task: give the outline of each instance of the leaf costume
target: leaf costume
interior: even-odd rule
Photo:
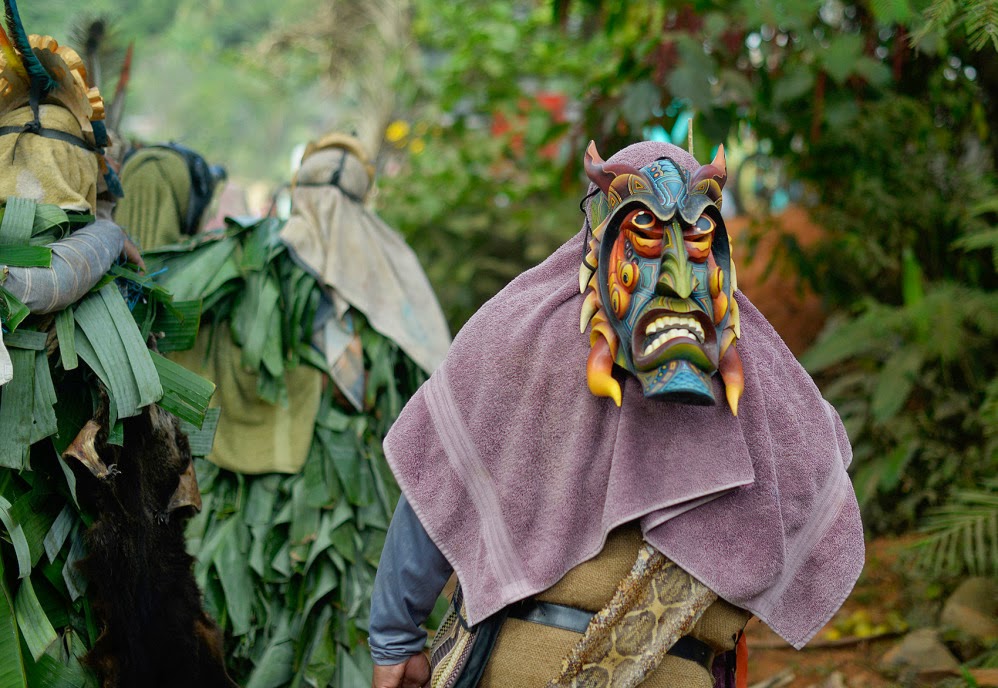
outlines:
[[[381,448],[383,438],[404,404],[443,356],[450,339],[443,316],[420,266],[402,239],[362,204],[373,181],[373,169],[356,140],[335,133],[309,145],[292,189],[292,216],[286,223],[272,218],[255,221],[231,220],[224,231],[205,234],[188,244],[162,247],[146,253],[152,271],[162,270],[161,283],[186,298],[204,301],[203,327],[194,350],[170,355],[217,381],[221,416],[214,449],[198,469],[204,508],[188,530],[207,600],[230,636],[230,672],[250,685],[363,685],[371,665],[365,641],[370,590],[388,522],[398,496]],[[126,165],[122,176],[127,193],[134,181]],[[137,207],[129,217],[154,211]]]
[[[0,29],[0,150],[5,166],[0,179],[3,218],[0,227],[0,520],[11,549],[0,545],[0,677],[6,686],[62,685],[120,687],[193,685],[232,688],[223,668],[219,630],[204,612],[183,538],[184,523],[200,504],[187,434],[204,446],[201,430],[213,386],[147,348],[154,328],[185,332],[181,310],[166,291],[116,261],[127,241],[118,226],[94,218],[102,196],[116,184],[104,160],[103,103],[77,54],[49,37],[26,36],[13,1],[6,0],[8,34]]]

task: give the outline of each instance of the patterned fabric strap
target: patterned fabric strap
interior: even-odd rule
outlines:
[[[630,573],[620,584],[609,604],[595,615],[583,636],[563,662],[561,674],[548,684],[549,688],[581,688],[585,686],[599,686],[603,688],[630,688],[637,686],[653,672],[678,640],[691,631],[706,609],[717,600],[717,595],[650,546],[646,545],[639,550],[637,559]]]

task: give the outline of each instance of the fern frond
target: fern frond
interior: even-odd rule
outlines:
[[[964,15],[964,22],[971,50],[982,50],[990,41],[998,51],[998,0],[975,0],[969,3]]]
[[[949,503],[931,511],[920,530],[927,536],[912,546],[917,549],[916,566],[933,574],[946,573],[956,575],[966,572],[972,575],[998,575],[998,481],[986,481],[982,490],[956,490]]]

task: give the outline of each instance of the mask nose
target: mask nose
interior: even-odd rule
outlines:
[[[663,240],[663,247],[660,270],[655,292],[662,296],[683,299],[689,299],[696,286],[696,279],[691,265],[687,256],[682,230],[678,221],[674,220],[665,230]]]

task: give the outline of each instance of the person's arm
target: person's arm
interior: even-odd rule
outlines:
[[[107,272],[118,256],[122,255],[142,266],[141,257],[119,226],[109,221],[99,220],[50,245],[52,252],[51,267],[2,267],[5,276],[2,281],[3,287],[25,304],[32,313],[47,313],[60,310],[82,298]]]
[[[452,572],[452,568],[426,532],[412,508],[403,496],[397,507],[389,528],[374,584],[369,628],[371,653],[375,666],[373,688],[420,688],[429,682],[429,668],[423,653],[427,634],[421,627],[431,612],[441,591]]]

